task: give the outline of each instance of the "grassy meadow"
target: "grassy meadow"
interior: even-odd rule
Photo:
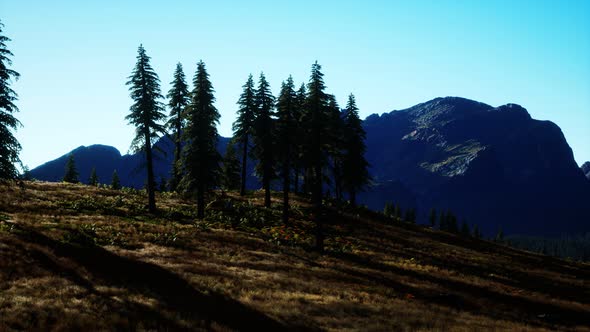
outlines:
[[[392,221],[381,214],[362,209],[328,207],[326,213],[326,253],[312,251],[314,224],[310,221],[310,202],[304,197],[295,197],[289,224],[281,224],[280,192],[273,196],[273,209],[262,208],[263,194],[256,191],[242,198],[235,193],[218,193],[209,198],[206,219],[197,221],[194,201],[176,194],[158,193],[158,214],[147,214],[145,192],[127,189],[118,191],[75,184],[35,182],[0,184],[0,330],[162,330],[166,331],[201,330],[226,331],[244,330],[269,331],[295,330],[330,331],[471,331],[478,330],[517,331],[590,330],[590,265],[558,259],[513,249],[486,241],[466,238],[420,226]]]

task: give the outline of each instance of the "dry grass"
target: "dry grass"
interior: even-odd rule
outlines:
[[[572,330],[590,331],[590,267],[586,264],[575,263],[516,250],[484,241],[463,238],[413,225],[395,225],[381,219],[379,215],[361,210],[343,214],[330,210],[327,242],[329,250],[321,255],[310,250],[312,224],[307,220],[309,204],[303,199],[296,200],[290,226],[282,226],[279,221],[280,202],[275,201],[276,209],[264,210],[259,193],[242,198],[230,194],[211,203],[211,211],[205,221],[195,221],[193,202],[171,194],[158,195],[159,215],[150,215],[143,212],[145,196],[140,192],[121,192],[76,185],[33,182],[22,187],[0,184],[0,330],[239,330],[456,331],[491,330],[521,331]]]

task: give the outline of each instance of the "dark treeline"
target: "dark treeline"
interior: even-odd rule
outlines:
[[[581,261],[590,261],[590,233],[585,233],[587,234],[576,236],[563,236],[559,238],[547,238],[527,236],[507,236],[503,241],[503,243],[516,248],[547,255]]]

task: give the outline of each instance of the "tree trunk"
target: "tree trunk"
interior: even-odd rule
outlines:
[[[294,169],[294,182],[293,191],[294,193],[298,193],[299,191],[299,167],[295,166]]]
[[[145,134],[146,146],[146,152],[147,174],[147,181],[148,203],[148,210],[151,214],[156,212],[155,191],[155,184],[153,170],[152,148],[149,133],[147,130]]]
[[[357,206],[356,205],[356,191],[354,190],[350,190],[349,194],[350,198],[350,202],[353,207]]]
[[[197,218],[199,219],[203,219],[204,217],[205,202],[204,197],[204,190],[201,185],[198,185],[197,192]]]
[[[175,150],[174,162],[173,169],[173,178],[171,182],[171,191],[177,191],[178,185],[180,181],[180,176],[181,176],[179,168],[179,162],[181,155],[181,123],[179,119],[176,125]]]
[[[241,181],[240,196],[244,196],[246,192],[246,181],[247,161],[248,141],[248,135],[246,135],[244,141],[243,149],[242,164],[241,177]]]
[[[270,183],[270,177],[267,172],[264,173],[266,173],[263,180],[263,185],[265,192],[265,197],[264,206],[268,208],[272,207],[271,206],[271,202]]]
[[[290,180],[290,176],[289,153],[288,144],[286,148],[286,153],[287,157],[283,166],[283,181],[284,179],[283,186],[283,224],[287,224],[289,220],[288,218],[289,210],[289,198]]]

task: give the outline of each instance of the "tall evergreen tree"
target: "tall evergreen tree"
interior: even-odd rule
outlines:
[[[366,186],[370,180],[368,169],[369,165],[364,156],[366,149],[365,143],[366,133],[362,127],[362,123],[358,114],[358,109],[354,95],[350,93],[346,108],[346,113],[344,119],[345,132],[344,139],[345,152],[343,158],[343,184],[349,194],[350,201],[353,206],[356,204],[356,194]]]
[[[65,173],[63,179],[64,182],[73,183],[79,183],[78,174],[75,164],[74,155],[70,154],[66,163],[65,168]]]
[[[254,142],[253,151],[253,155],[258,161],[256,169],[257,174],[262,178],[262,182],[265,193],[265,198],[264,203],[266,208],[271,206],[270,184],[274,175],[274,156],[273,152],[274,126],[273,120],[275,99],[270,90],[270,86],[263,73],[261,73],[255,99],[256,101],[256,111],[254,123],[254,133],[253,138]]]
[[[256,113],[256,91],[251,73],[243,87],[243,91],[237,103],[239,105],[238,116],[232,127],[236,141],[241,144],[242,152],[241,175],[240,195],[245,195],[246,189],[248,149],[249,149],[250,139],[254,130],[254,121]]]
[[[328,127],[324,138],[326,141],[330,164],[332,172],[334,192],[337,202],[342,200],[344,174],[343,173],[343,164],[345,152],[345,129],[343,115],[334,95],[328,94],[327,121]]]
[[[214,104],[215,100],[213,87],[211,83],[203,61],[199,61],[193,81],[194,90],[191,95],[191,101],[187,109],[187,126],[184,132],[184,139],[186,143],[183,154],[182,163],[184,167],[182,185],[188,190],[196,194],[197,202],[197,217],[200,219],[204,218],[205,200],[205,195],[218,184],[219,180],[221,157],[217,150],[218,135],[216,126],[219,121],[220,116]]]
[[[305,127],[303,124],[306,104],[306,88],[303,82],[297,92],[296,107],[294,111],[295,127],[295,148],[293,165],[294,173],[294,180],[293,189],[295,193],[300,192],[300,178],[301,172],[304,166],[303,160],[303,156],[305,137]]]
[[[277,152],[279,163],[281,167],[281,174],[283,181],[283,222],[288,223],[290,181],[291,171],[296,150],[296,130],[297,122],[295,118],[297,109],[297,95],[292,77],[290,75],[286,82],[283,82],[277,104],[277,130],[276,134],[278,147]]]
[[[10,84],[19,78],[19,73],[9,68],[12,64],[11,57],[14,55],[7,49],[6,42],[12,40],[7,37],[2,35],[4,25],[0,21],[0,180],[15,179],[19,176],[15,165],[20,163],[19,154],[21,147],[18,141],[14,136],[12,131],[17,129],[21,124],[12,114],[18,112],[18,107],[14,104],[17,100],[17,94],[11,89]]]
[[[174,74],[174,78],[171,83],[172,87],[166,96],[169,98],[170,116],[167,126],[173,131],[173,138],[175,146],[174,155],[174,159],[171,177],[169,184],[171,191],[176,191],[179,182],[182,175],[180,172],[180,163],[182,143],[181,134],[186,123],[184,113],[190,98],[188,88],[183,70],[182,64],[178,62]]]
[[[120,190],[121,188],[120,180],[118,175],[117,170],[114,170],[112,175],[111,182],[111,188],[115,190]]]
[[[96,172],[96,168],[94,166],[91,171],[90,178],[89,176],[88,184],[92,186],[97,186],[99,182],[99,180]]]
[[[323,251],[324,246],[323,221],[323,206],[322,202],[323,198],[323,170],[326,163],[326,156],[328,152],[328,143],[325,138],[328,126],[329,97],[325,91],[326,88],[321,70],[321,66],[316,61],[312,66],[311,75],[307,87],[306,107],[304,117],[304,124],[306,131],[306,139],[304,152],[305,156],[305,167],[311,173],[305,177],[310,181],[310,187],[312,195],[311,200],[315,210],[316,234],[316,241],[315,246],[318,251]]]
[[[225,154],[223,158],[223,164],[221,174],[221,185],[223,189],[228,190],[236,190],[240,187],[241,181],[240,173],[241,171],[241,165],[236,153],[234,140],[232,139],[227,146]]]
[[[130,95],[134,102],[130,109],[130,114],[125,118],[132,125],[136,126],[136,134],[131,146],[134,151],[145,153],[147,173],[148,208],[150,212],[156,212],[155,189],[155,181],[153,167],[153,149],[152,144],[153,140],[157,139],[159,133],[164,133],[164,126],[160,123],[165,117],[163,104],[158,100],[164,97],[160,94],[160,86],[159,79],[150,64],[150,58],[146,53],[142,45],[140,45],[138,51],[137,62],[127,83],[130,87]]]

